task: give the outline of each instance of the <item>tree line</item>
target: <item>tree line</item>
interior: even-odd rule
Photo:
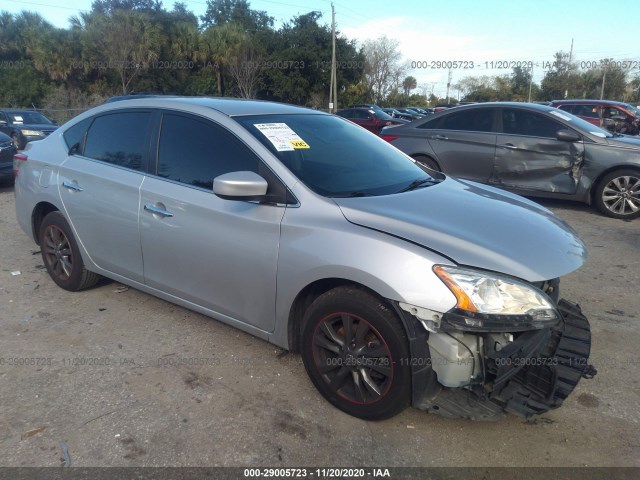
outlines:
[[[79,111],[101,103],[110,96],[138,92],[254,98],[291,103],[316,108],[327,108],[331,65],[331,28],[317,11],[295,16],[276,29],[274,19],[265,11],[252,9],[247,0],[207,0],[206,12],[199,18],[179,1],[169,10],[158,0],[94,0],[91,10],[71,17],[69,28],[56,28],[37,13],[24,11],[19,14],[0,13],[0,106],[44,108],[58,121],[65,121]],[[338,32],[336,42],[338,99],[340,107],[371,102],[393,106],[434,104],[440,101],[425,85],[418,85],[407,61],[403,61],[398,42],[385,36],[359,44]],[[515,68],[511,77],[465,77],[453,86],[466,101],[527,100],[531,72]],[[592,95],[598,72],[579,72],[565,61],[546,74],[541,86],[533,85],[533,100],[560,98],[568,88],[570,96]],[[608,73],[605,91],[612,98],[624,96],[638,78],[630,80],[626,71]]]

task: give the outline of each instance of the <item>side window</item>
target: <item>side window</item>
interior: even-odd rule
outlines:
[[[353,118],[353,110],[346,110],[342,112],[341,115],[343,118],[347,118],[349,119]]]
[[[540,114],[518,109],[509,109],[507,108],[502,110],[503,132],[509,134],[551,138],[555,139],[558,130],[566,128],[561,124]]]
[[[587,104],[583,105],[576,105],[573,112],[574,114],[582,117],[599,119],[597,107],[598,106]]]
[[[494,109],[488,108],[477,109],[458,112],[447,115],[442,118],[439,128],[449,130],[484,132],[493,132],[493,127]]]
[[[557,108],[568,112],[570,113],[577,114],[577,109],[575,108],[576,106],[572,104],[564,104],[557,107]]]
[[[70,149],[76,145],[78,145],[77,150],[79,154],[82,150],[82,145],[86,131],[94,118],[89,118],[77,123],[69,128],[63,133],[63,137],[68,148]]]
[[[190,185],[212,190],[214,177],[234,171],[252,171],[258,173],[259,161],[253,152],[230,132],[224,128],[211,122],[180,115],[163,114],[158,153],[158,176]]]
[[[606,118],[612,118],[617,116],[621,116],[626,118],[627,116],[626,114],[617,108],[613,107],[606,107],[604,110],[604,115],[602,115]]]
[[[143,170],[143,160],[147,145],[146,140],[151,114],[147,112],[124,112],[104,115],[96,117],[88,131],[85,143],[84,156],[139,171]]]

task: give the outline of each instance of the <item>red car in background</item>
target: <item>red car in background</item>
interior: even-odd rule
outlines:
[[[551,106],[571,113],[595,125],[606,129],[612,132],[633,135],[638,135],[640,126],[640,111],[635,107],[627,103],[604,100],[595,100],[582,99],[578,100],[556,100],[551,102]]]
[[[356,107],[337,111],[336,114],[351,121],[376,134],[379,134],[380,130],[384,127],[409,123],[407,120],[392,117],[384,112],[380,109],[361,107]]]

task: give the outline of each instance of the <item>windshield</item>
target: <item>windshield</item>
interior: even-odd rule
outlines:
[[[637,107],[630,104],[623,104],[624,107],[632,113],[638,117],[640,117],[640,108],[637,108]]]
[[[553,108],[547,112],[569,122],[573,126],[581,130],[602,138],[610,138],[614,136],[611,133],[578,117],[567,111],[556,108]]]
[[[12,124],[20,125],[21,124],[54,124],[43,115],[38,112],[26,111],[24,112],[8,112],[7,114]]]
[[[273,153],[294,175],[313,191],[323,196],[332,197],[382,195],[400,192],[417,180],[426,180],[431,178],[404,154],[383,140],[362,128],[336,116],[312,114],[268,115],[238,117],[234,118]]]

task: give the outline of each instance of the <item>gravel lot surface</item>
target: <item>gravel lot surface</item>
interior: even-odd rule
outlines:
[[[542,202],[570,223],[586,242],[591,257],[582,269],[562,279],[561,296],[580,304],[591,323],[593,332],[592,362],[600,372],[592,381],[583,380],[562,408],[528,422],[514,416],[492,424],[448,419],[410,409],[385,422],[366,422],[344,415],[323,399],[309,381],[299,357],[214,320],[110,281],[82,293],[69,293],[55,286],[44,269],[38,248],[15,221],[13,188],[3,187],[0,196],[0,466],[60,466],[64,457],[60,442],[65,442],[73,466],[582,466],[640,466],[640,318],[638,273],[640,269],[640,219],[628,222],[607,218],[585,206],[551,201]]]

